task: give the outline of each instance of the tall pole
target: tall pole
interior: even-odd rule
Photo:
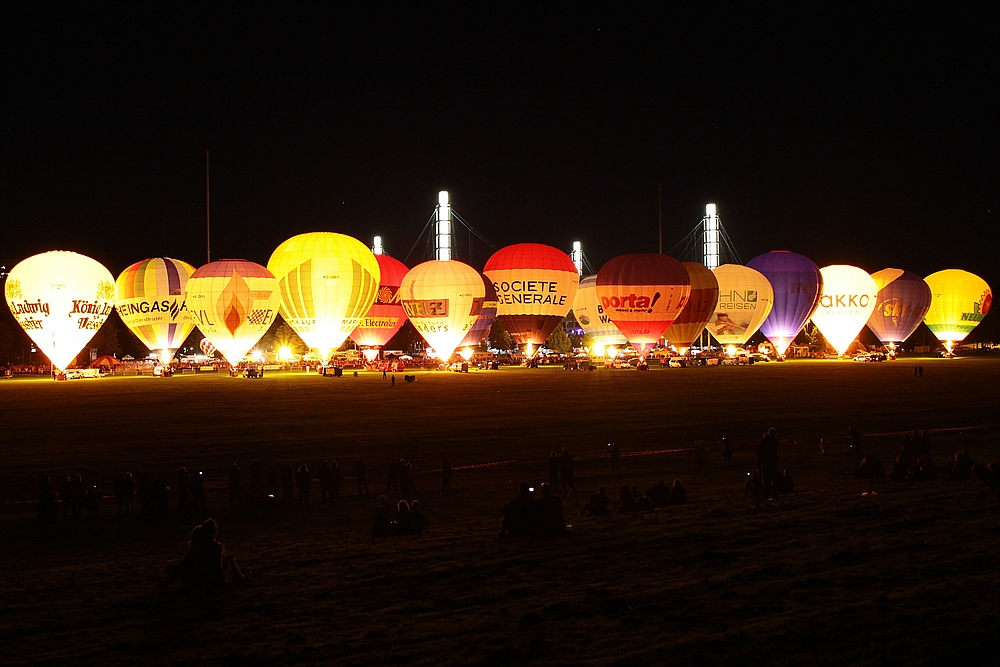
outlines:
[[[206,179],[206,253],[207,263],[211,263],[210,238],[210,191],[209,168],[209,150],[206,148],[206,173],[205,171]]]
[[[452,260],[452,214],[448,191],[439,191],[439,202],[436,212],[435,247],[435,259],[440,260]]]
[[[662,184],[658,184],[658,216],[659,238],[659,247],[658,245],[659,254],[663,254],[662,245],[663,241],[662,222]]]

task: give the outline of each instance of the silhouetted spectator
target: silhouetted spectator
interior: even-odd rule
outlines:
[[[179,578],[193,587],[213,587],[222,585],[230,581],[240,580],[244,578],[234,558],[225,554],[225,546],[216,539],[217,525],[214,519],[208,519],[192,531],[188,550],[181,564],[170,571],[164,584],[168,585]]]
[[[95,517],[99,515],[99,501],[103,498],[103,494],[99,487],[95,486],[91,486],[84,491],[81,503],[82,508],[87,512],[88,516]]]
[[[178,499],[178,507],[179,515],[183,516],[186,514],[189,501],[191,478],[185,467],[181,467],[178,473],[177,481]],[[121,508],[118,512],[121,513]]]
[[[340,494],[340,486],[343,479],[342,475],[340,471],[338,462],[334,459],[330,464],[329,478],[330,492],[333,500],[339,500]]]
[[[762,498],[772,497],[778,495],[778,441],[775,428],[770,428],[761,439],[755,451],[760,482],[760,492]]]
[[[890,479],[894,481],[906,481],[908,474],[908,466],[903,461],[903,455],[901,454],[896,457],[895,461],[890,473]]]
[[[203,512],[207,511],[208,500],[204,484],[204,474],[201,470],[192,475],[191,479],[192,501],[195,511]],[[126,477],[130,476],[127,473]]]
[[[722,451],[724,464],[731,465],[732,461],[732,457],[733,451],[732,443],[730,439],[724,437],[722,440]]]
[[[847,434],[851,441],[851,447],[854,452],[860,453],[861,449],[861,432],[852,425],[848,427]]]
[[[988,465],[977,463],[972,466],[972,473],[985,484],[990,491],[995,491],[1000,489],[1000,467],[995,462]]]
[[[635,503],[635,507],[636,511],[647,511],[653,509],[653,504],[651,500],[648,495],[640,495]]]
[[[373,519],[371,533],[372,538],[387,537],[391,534],[392,526],[387,506],[383,504],[378,506],[376,515]]]
[[[779,485],[781,493],[786,494],[794,493],[794,481],[790,469],[786,468],[779,480]]]
[[[441,495],[447,495],[451,494],[451,483],[452,467],[450,459],[446,458],[442,461],[441,468]]]
[[[549,483],[554,489],[558,484],[559,478],[560,460],[555,450],[551,451],[548,463],[548,471]]]
[[[674,479],[671,489],[671,504],[685,503],[687,500],[687,495],[686,490],[679,478]]]
[[[291,463],[287,461],[285,466],[282,470],[283,497],[286,502],[291,502],[293,499],[293,490],[295,473]]]
[[[861,479],[882,479],[885,475],[884,466],[878,457],[872,454],[863,458],[860,465],[856,471],[855,476]]]
[[[756,497],[761,495],[760,482],[759,474],[756,470],[751,473],[747,473],[747,479],[745,484],[744,495],[749,496]]]
[[[310,472],[306,463],[302,463],[295,474],[295,478],[298,489],[298,502],[301,504],[309,502],[309,494],[312,478],[312,473]]]
[[[956,452],[954,456],[952,464],[948,467],[948,478],[957,481],[967,481],[971,475],[972,467],[975,463],[967,451],[963,450],[962,452]]]
[[[519,493],[517,497],[505,503],[501,510],[502,519],[500,536],[521,537],[537,535],[537,510],[535,500],[532,498],[528,481],[521,481],[519,485]]]
[[[646,494],[650,500],[654,507],[663,507],[670,503],[670,489],[665,485],[665,481],[661,479],[658,483],[649,489]]]
[[[581,510],[580,516],[584,516],[588,514],[592,516],[604,515],[608,514],[610,503],[610,498],[608,497],[606,487],[603,485],[599,487],[598,492],[587,501]]]
[[[557,496],[553,495],[551,486],[547,483],[543,483],[540,488],[541,497],[538,501],[537,510],[539,518],[539,526],[542,536],[549,536],[562,533],[567,530],[563,510],[562,500]]]
[[[422,511],[420,503],[418,500],[413,500],[410,507],[411,518],[414,531],[414,534],[422,534],[427,531],[429,525],[429,521],[425,514]]]
[[[396,513],[392,531],[396,535],[410,535],[414,534],[414,526],[409,505],[406,500],[400,499],[397,504]]]
[[[386,482],[386,493],[391,495],[398,492],[399,487],[398,468],[398,464],[395,458],[391,457],[387,465]]]
[[[364,457],[359,457],[356,463],[355,470],[357,488],[359,497],[370,497],[367,476],[367,467],[363,458]]]
[[[229,473],[228,480],[229,502],[231,510],[238,510],[242,503],[243,487],[243,483],[242,472],[237,464],[233,463],[230,468]]]
[[[568,447],[564,447],[559,462],[559,468],[561,487],[564,492],[568,489],[573,491],[574,487],[574,463],[573,458],[568,451]]]
[[[609,446],[610,463],[612,475],[620,475],[620,453],[616,443],[611,443]]]

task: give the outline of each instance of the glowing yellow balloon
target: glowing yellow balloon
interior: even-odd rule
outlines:
[[[874,279],[862,269],[847,265],[831,265],[820,269],[823,283],[822,293],[818,305],[811,318],[828,342],[843,356],[867,322],[874,310],[877,300],[878,288]]]
[[[762,273],[746,266],[734,264],[727,264],[714,268],[713,273],[719,282],[719,298],[714,315],[705,327],[720,344],[741,346],[756,333],[771,312],[773,304],[773,289],[770,282]]]
[[[931,304],[924,321],[940,341],[950,343],[962,341],[982,320],[992,306],[992,293],[988,284],[981,278],[969,272],[957,269],[946,269],[927,276],[925,281],[931,289]]]
[[[58,370],[65,370],[77,355],[102,326],[114,309],[114,278],[104,266],[89,257],[68,251],[51,251],[27,258],[12,268],[6,280],[5,293],[7,304],[18,323]]]
[[[407,273],[400,286],[401,302],[414,327],[434,350],[443,362],[447,361],[475,323],[485,300],[486,288],[480,273],[470,266],[455,260],[431,260],[416,266]]]
[[[283,318],[299,335],[308,346],[318,351],[323,360],[328,359],[331,352],[339,347],[360,323],[376,299],[381,275],[378,262],[373,254],[364,244],[350,236],[329,232],[314,232],[295,236],[281,243],[268,260],[268,268],[278,280],[280,292],[280,311]]]
[[[159,351],[162,363],[168,364],[176,351],[195,327],[187,311],[184,294],[187,281],[196,269],[186,262],[169,258],[151,258],[133,264],[120,274],[116,282],[116,307],[123,322],[150,350]]]
[[[278,313],[279,300],[277,279],[264,266],[244,260],[222,260],[207,264],[197,269],[187,282],[185,296],[188,309],[193,321],[231,365],[238,364],[269,328]]]

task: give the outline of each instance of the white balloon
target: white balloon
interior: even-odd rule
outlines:
[[[812,320],[829,343],[842,355],[847,351],[869,319],[876,305],[878,288],[873,278],[861,268],[847,265],[831,265],[820,269],[823,281],[823,290],[818,306],[812,316]]]

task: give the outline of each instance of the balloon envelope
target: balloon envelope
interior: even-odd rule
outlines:
[[[734,264],[727,264],[714,268],[713,272],[719,283],[719,299],[714,315],[706,327],[719,343],[725,345],[743,345],[760,327],[771,311],[773,302],[773,290],[770,283],[763,274],[746,266]]]
[[[763,274],[771,284],[773,291],[773,306],[771,312],[760,327],[761,332],[774,344],[778,353],[783,355],[796,336],[810,317],[818,304],[822,291],[822,277],[816,264],[802,255],[787,251],[771,251],[748,261],[747,266]]]
[[[213,357],[216,351],[215,347],[208,338],[202,338],[199,344],[201,350],[205,355],[209,357]]]
[[[865,325],[875,308],[878,290],[875,282],[867,272],[857,267],[846,265],[831,265],[820,269],[823,281],[823,291],[819,304],[812,316],[812,320],[829,343],[843,356]]]
[[[168,258],[152,258],[135,263],[124,270],[116,281],[116,307],[123,322],[150,350],[159,352],[161,361],[166,364],[170,362],[174,354],[194,328],[187,311],[184,293],[187,281],[196,269],[184,261]]]
[[[407,273],[401,284],[401,303],[414,327],[435,351],[443,362],[447,361],[475,323],[485,301],[485,285],[480,273],[473,268],[456,260],[431,260],[416,266]]]
[[[868,326],[883,343],[896,343],[905,341],[915,330],[926,315],[931,303],[931,289],[919,275],[900,269],[886,268],[871,275],[878,289],[875,308],[868,321]]]
[[[384,254],[375,255],[380,271],[379,286],[375,301],[362,318],[357,327],[351,334],[352,340],[361,347],[376,350],[385,345],[399,330],[407,318],[400,301],[399,289],[403,278],[409,269],[401,262]]]
[[[494,289],[491,281],[483,277],[485,289],[485,300],[478,316],[475,322],[464,339],[460,342],[459,346],[476,346],[489,335],[490,330],[495,320],[498,306],[496,293]]]
[[[297,235],[279,245],[268,260],[268,268],[278,280],[280,292],[280,311],[282,316],[310,348],[317,350],[324,361],[339,347],[359,324],[375,300],[379,289],[380,273],[379,264],[374,255],[364,244],[350,236],[329,232],[315,232]]]
[[[529,243],[521,243],[500,249],[486,262],[483,272],[497,293],[497,318],[518,344],[537,347],[542,345],[555,328],[562,322],[572,306],[579,285],[579,275],[570,257],[564,252],[548,245]]]
[[[18,323],[58,370],[64,370],[102,326],[114,308],[114,278],[104,266],[89,257],[68,251],[51,251],[29,257],[13,267],[6,280],[5,293],[7,304]]]
[[[683,351],[690,347],[701,335],[708,322],[715,319],[715,311],[719,296],[719,283],[711,270],[697,262],[685,262],[681,263],[687,271],[691,282],[691,294],[688,302],[664,334],[669,342]]]
[[[189,313],[197,326],[231,365],[236,365],[260,339],[274,321],[279,308],[278,284],[272,273],[259,264],[240,259],[228,259],[209,263],[196,270],[188,280],[185,293]]]
[[[943,342],[960,342],[982,321],[992,305],[992,293],[988,284],[980,276],[958,269],[946,269],[927,276],[925,280],[932,292],[931,304],[924,321],[939,340]]]
[[[613,322],[639,354],[645,356],[650,351],[687,303],[691,292],[690,278],[687,271],[679,261],[667,255],[638,253],[618,256],[608,261],[600,270],[597,277],[597,294],[603,307]]]
[[[605,311],[597,295],[597,276],[593,275],[582,279],[573,304],[573,312],[575,317],[588,336],[592,338],[595,344],[603,347],[626,344],[627,340]]]

